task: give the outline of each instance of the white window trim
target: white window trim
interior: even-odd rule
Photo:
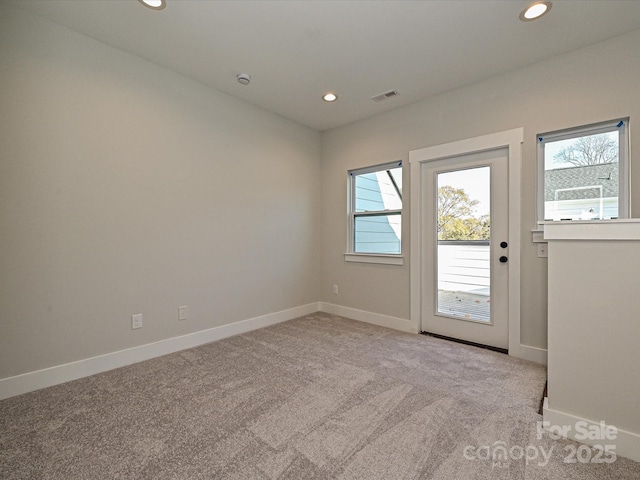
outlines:
[[[401,253],[397,254],[391,254],[363,253],[354,251],[354,242],[355,202],[354,187],[355,176],[404,166],[401,160],[396,161],[390,162],[367,167],[353,169],[348,171],[348,187],[347,196],[348,200],[347,223],[347,241],[346,252],[344,256],[345,261],[350,262],[366,263],[390,265],[403,265],[404,261],[402,253],[403,249],[401,240]],[[388,210],[384,212],[390,214],[399,213],[402,218],[402,209]]]
[[[370,263],[393,265],[404,265],[404,259],[402,254],[382,254],[360,253],[345,253],[344,256],[345,261],[349,262]]]
[[[537,224],[543,229],[544,224],[549,222],[544,219],[544,183],[545,167],[544,146],[547,141],[557,141],[574,138],[585,135],[591,135],[619,130],[619,174],[620,182],[618,196],[618,219],[630,218],[630,189],[629,122],[629,117],[605,122],[536,135],[537,155]],[[622,126],[618,128],[619,122],[624,122]]]

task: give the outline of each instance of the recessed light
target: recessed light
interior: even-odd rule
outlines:
[[[520,14],[520,20],[527,22],[537,19],[548,13],[552,6],[552,3],[549,1],[536,1],[525,8]]]
[[[161,10],[165,8],[166,6],[166,0],[139,0],[140,3],[149,8],[156,10]]]
[[[336,94],[332,92],[327,92],[322,97],[325,102],[333,102],[337,100],[337,94]]]

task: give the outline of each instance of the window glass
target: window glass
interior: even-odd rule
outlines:
[[[627,216],[628,195],[625,187],[627,180],[625,172],[627,167],[626,128],[626,120],[613,123],[548,134],[539,136],[539,162],[543,165],[542,188],[540,194],[542,201],[540,219],[548,221],[571,220],[597,220],[623,218]]]
[[[401,168],[394,168],[380,171],[355,175],[355,212],[374,211],[379,211],[391,209],[401,209],[402,205],[401,193],[402,187]]]
[[[402,198],[402,168],[399,162],[358,170],[350,171],[351,182],[350,214],[349,251],[353,253],[388,254],[401,254],[401,220]]]
[[[359,216],[355,218],[354,231],[354,252],[359,253],[372,253],[399,254],[401,250],[401,214],[393,215],[367,216]]]

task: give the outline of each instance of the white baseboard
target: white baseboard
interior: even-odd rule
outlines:
[[[592,445],[613,445],[616,456],[625,457],[640,463],[640,436],[639,434],[623,430],[616,426],[616,433],[615,438],[603,438],[593,439],[585,438],[584,431],[599,432],[608,427],[602,423],[578,417],[567,413],[551,409],[548,404],[548,398],[545,397],[543,407],[543,421],[548,423],[546,429],[550,430],[550,427],[557,427],[564,428],[567,433],[566,437],[584,444]],[[577,425],[579,421],[581,425]]]
[[[420,329],[409,320],[371,312],[338,305],[325,302],[319,302],[320,307],[319,311],[342,316],[352,319],[399,330],[411,333],[419,333]],[[517,353],[510,353],[517,357],[536,363],[547,365],[547,350],[540,348],[521,344]]]
[[[519,353],[517,357],[533,362],[545,365],[547,365],[547,355],[548,351],[537,347],[529,346],[521,344],[520,347]]]
[[[368,323],[411,333],[419,333],[419,329],[412,324],[410,320],[333,304],[326,302],[315,302],[309,304],[201,331],[148,344],[48,368],[0,380],[0,400],[85,377],[110,370],[190,348],[292,319],[319,311],[337,315]],[[547,350],[521,345],[518,357],[538,363],[546,364]]]
[[[48,368],[0,380],[0,400],[107,371],[201,345],[225,338],[279,323],[316,312],[320,310],[319,301],[307,305],[296,307],[201,331],[152,343]]]
[[[319,302],[320,311],[332,314],[346,317],[351,319],[360,321],[411,333],[419,333],[418,328],[413,325],[410,320],[400,318],[342,306],[333,304],[326,302]]]

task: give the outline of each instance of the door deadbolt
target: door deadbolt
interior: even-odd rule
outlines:
[[[500,247],[503,248],[503,249],[508,247],[508,243],[504,241],[500,243]]]

